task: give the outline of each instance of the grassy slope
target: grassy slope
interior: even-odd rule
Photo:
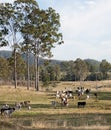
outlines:
[[[4,129],[5,130],[10,129],[8,128],[12,129],[11,127],[18,129],[26,129],[30,128],[31,129],[46,128],[58,128],[62,130],[61,126],[65,129],[67,128],[73,129],[71,128],[75,129],[75,127],[79,129],[88,129],[90,128],[95,129],[99,128],[110,129],[111,121],[111,93],[110,82],[108,81],[109,82],[104,81],[104,83],[102,82],[98,82],[98,86],[101,86],[102,83],[106,87],[103,87],[98,90],[96,90],[100,93],[98,93],[99,96],[97,101],[96,101],[94,96],[93,95],[93,91],[96,91],[94,86],[95,86],[95,83],[91,82],[85,82],[84,85],[87,88],[91,87],[92,93],[91,92],[91,97],[87,102],[87,107],[78,109],[77,107],[77,103],[78,99],[72,100],[74,99],[69,99],[69,108],[63,107],[62,110],[60,104],[58,104],[56,109],[54,109],[51,105],[51,101],[54,100],[60,102],[60,99],[56,99],[55,96],[55,91],[46,91],[48,92],[43,91],[37,92],[33,89],[32,88],[29,92],[26,88],[19,87],[15,90],[13,86],[1,86],[0,89],[0,106],[5,103],[6,103],[12,106],[16,103],[14,102],[20,102],[26,100],[30,100],[32,109],[30,111],[25,107],[24,107],[19,111],[14,112],[11,118],[7,118],[1,117],[0,124],[0,130]],[[70,88],[74,90],[79,84],[79,83],[64,82],[60,82],[57,87],[52,90],[64,90],[65,87]]]

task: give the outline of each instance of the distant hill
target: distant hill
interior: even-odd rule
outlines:
[[[11,57],[12,53],[12,51],[11,51],[4,50],[0,51],[0,57],[5,58],[7,59]],[[34,58],[33,54],[30,53],[29,59],[29,63],[32,64],[34,64]],[[59,64],[63,61],[57,60],[50,60],[50,62],[49,60],[50,64]],[[47,59],[40,58],[39,60],[39,64],[44,64],[44,63],[46,60]],[[26,62],[27,57],[25,53],[23,55],[22,53],[22,57]]]
[[[83,60],[85,61],[93,66],[94,65],[100,66],[98,65],[100,65],[100,61],[99,61],[92,59],[87,59]]]
[[[6,59],[11,57],[12,53],[12,51],[11,51],[4,50],[0,51],[0,57],[6,58]],[[99,61],[92,59],[87,59],[83,60],[85,61],[91,65],[94,66],[99,67],[100,63]],[[51,64],[59,64],[64,61],[60,60],[52,60],[51,58],[50,63]],[[33,54],[30,54],[29,63],[32,64],[34,63],[34,58]],[[46,62],[46,59],[40,58],[39,60],[39,64],[43,64],[44,62],[45,60]],[[22,54],[22,58],[26,61],[26,54]]]

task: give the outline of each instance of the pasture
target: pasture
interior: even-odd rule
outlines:
[[[13,107],[16,101],[17,102],[21,102],[29,100],[30,102],[31,110],[28,110],[26,106],[23,106],[20,110],[16,110],[11,116],[12,117],[5,117],[0,115],[0,130],[54,130],[104,130],[111,130],[111,81],[99,81],[98,84],[98,88],[95,87],[97,83],[93,82],[84,82],[83,85],[85,88],[89,88],[91,89],[90,98],[86,100],[86,95],[80,100],[79,100],[75,91],[77,87],[78,87],[80,83],[78,82],[72,83],[74,82],[58,82],[55,88],[50,86],[47,89],[43,88],[38,92],[36,92],[34,88],[30,88],[30,90],[28,90],[24,87],[17,86],[19,87],[15,89],[14,86],[0,86],[0,108],[1,108],[3,104],[7,104]],[[61,106],[61,102],[59,98],[56,98],[56,91],[59,90],[63,90],[66,88],[70,88],[73,92],[74,90],[74,99],[68,99],[68,106]],[[86,101],[86,106],[83,108],[78,108],[77,105],[77,101]],[[57,103],[56,107],[55,109],[53,105],[52,107],[51,101],[56,101]],[[94,95],[94,91],[98,93],[98,98],[96,99]]]

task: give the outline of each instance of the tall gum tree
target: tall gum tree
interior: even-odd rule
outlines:
[[[111,69],[111,65],[108,61],[104,60],[102,60],[100,64],[100,73],[101,71],[103,75],[103,79],[107,79],[108,77],[108,71],[110,71]]]
[[[77,76],[80,81],[80,86],[82,86],[82,81],[84,81],[88,74],[88,67],[85,61],[79,58],[75,60],[77,61],[74,62],[74,67],[75,71],[74,69],[75,73],[76,77]]]
[[[31,14],[33,10],[37,8],[38,10],[38,5],[36,1],[34,0],[16,0],[14,3],[15,6],[17,11],[22,15],[21,26],[21,31],[23,39],[23,42],[21,44],[21,50],[24,54],[25,52],[27,56],[27,88],[29,91],[30,83],[30,76],[29,61],[29,55],[31,52],[31,46],[32,40],[31,42],[32,38],[31,40],[32,36],[26,31],[25,32],[23,31],[25,27],[26,28],[30,30],[32,29],[28,26],[34,23],[31,23],[31,22],[29,18],[30,12]]]
[[[14,79],[15,89],[17,86],[17,74],[16,70],[17,72],[16,67],[16,53],[18,46],[18,44],[20,40],[19,41],[19,37],[18,33],[20,32],[20,27],[19,22],[21,19],[21,18],[17,11],[16,11],[14,6],[13,5],[13,4],[8,3],[2,4],[4,3],[0,4],[0,32],[1,40],[0,38],[1,44],[1,46],[7,45],[7,43],[13,48],[14,56]]]
[[[32,41],[30,45],[31,52],[34,54],[35,58],[35,87],[38,92],[39,90],[39,58],[42,57],[51,57],[53,56],[51,50],[53,48],[57,45],[61,45],[63,43],[62,39],[62,35],[59,31],[60,25],[60,17],[58,13],[53,9],[51,8],[46,9],[48,10],[44,10],[37,8],[35,8],[28,16],[29,20],[30,18],[30,23],[25,26],[22,28],[22,32],[26,34],[26,33],[30,35],[31,41]]]

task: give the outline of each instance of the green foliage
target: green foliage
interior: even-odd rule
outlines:
[[[0,4],[0,45],[1,47],[7,45],[8,42],[9,44],[9,40],[6,37],[10,36],[11,44],[13,48],[14,52],[14,71],[15,87],[16,89],[17,79],[17,74],[15,73],[18,73],[16,69],[17,69],[16,62],[16,54],[17,50],[21,48],[21,49],[23,52],[27,52],[27,56],[28,76],[28,80],[29,78],[29,52],[32,52],[34,55],[36,60],[35,63],[35,75],[36,83],[34,84],[38,85],[39,75],[39,70],[38,65],[39,57],[51,57],[52,55],[51,49],[57,44],[59,45],[63,42],[62,39],[62,35],[63,34],[59,33],[60,22],[59,19],[59,15],[54,9],[50,8],[49,8],[46,10],[39,9],[38,4],[36,1],[37,0],[17,0],[12,4],[7,3],[3,4]],[[22,38],[19,37],[21,40],[22,41],[18,40],[18,37],[20,34]]]
[[[41,68],[41,72],[40,72],[42,83],[43,81],[43,86],[45,86],[45,87],[49,85],[50,77],[49,73],[48,72],[45,68]]]
[[[94,72],[96,73],[92,72],[91,74],[87,76],[86,80],[89,80],[94,81],[99,80],[97,81],[103,80],[103,74],[100,72]]]
[[[17,69],[17,75],[18,79],[25,79],[26,67],[26,63],[25,62],[19,53],[16,53],[17,63],[17,67],[16,65]],[[12,78],[14,75],[14,67],[13,69],[14,63],[14,54],[11,55],[13,56],[8,59],[10,67],[10,69],[12,72]]]
[[[41,66],[40,69],[40,78],[43,83],[44,86],[48,86],[50,83],[50,81],[59,81],[61,77],[60,74],[61,74],[60,71],[60,67],[57,65],[50,65],[46,66]],[[55,84],[51,84],[54,86],[55,86]]]
[[[75,60],[77,61],[74,62],[75,68],[74,66],[75,70],[75,74],[77,78],[81,81],[81,80],[85,80],[86,76],[87,78],[88,72],[88,68],[86,62],[82,60],[79,58]]]
[[[43,76],[48,74],[48,79],[49,81],[47,82],[54,81],[60,81],[58,80],[67,81],[73,81],[77,80],[78,82],[79,78],[80,77],[77,77],[75,65],[75,61],[64,61],[52,60],[48,60],[40,58],[39,61],[40,70],[39,68],[40,74],[39,72],[40,76],[40,80],[42,80]],[[97,80],[110,79],[111,77],[111,73],[109,68],[108,71],[104,73],[103,73],[100,71],[95,71],[97,70],[93,71],[93,70],[89,72],[88,73],[87,77],[83,80],[90,80],[94,81]],[[31,79],[33,80],[35,79],[34,58],[33,54],[30,53],[29,59],[30,74]],[[6,59],[11,57],[12,53],[11,51],[0,51],[0,57],[1,57]],[[23,61],[27,62],[26,54],[22,53],[24,54],[21,54],[21,58],[24,58],[21,60],[25,60]],[[42,71],[47,71],[47,74],[43,73],[41,73],[42,69],[44,70]],[[26,71],[26,66],[25,64],[25,68],[24,70]],[[25,73],[25,76],[27,75],[26,73],[27,72],[22,72]],[[97,63],[98,63],[100,64],[101,63],[97,61]],[[90,62],[89,60],[89,64],[91,64]],[[87,66],[88,68],[88,64],[86,64]],[[93,67],[96,65],[92,66],[94,65],[91,66]],[[16,61],[19,62],[19,60]],[[11,69],[10,69],[11,71],[13,70]],[[109,65],[110,67],[110,62]],[[17,64],[19,64],[18,62]],[[85,61],[86,63],[86,60]]]
[[[28,33],[28,35],[32,36],[32,41],[33,41],[31,45],[32,45],[31,49],[33,52],[33,53],[43,57],[47,57],[46,56],[50,57],[52,56],[51,52],[51,48],[55,46],[53,45],[58,42],[58,43],[61,42],[62,36],[59,32],[58,34],[58,30],[60,26],[59,25],[59,19],[58,14],[56,14],[54,10],[51,8],[49,8],[49,9],[45,11],[46,10],[41,10],[36,8],[36,9],[33,10],[29,15],[29,21],[30,19],[31,23],[29,23],[22,28],[22,32],[26,34]]]
[[[2,58],[0,58],[0,79],[3,80],[8,80],[9,78],[10,73],[8,61],[6,59]]]
[[[107,71],[111,70],[111,64],[105,60],[101,60],[103,61],[100,63],[100,70],[102,73],[109,72]]]
[[[17,36],[16,36],[19,31],[20,31],[20,27],[19,22],[20,21],[19,17],[19,13],[15,10],[13,5],[9,3],[5,3],[4,5],[3,2],[0,6],[1,7],[0,10],[0,21],[1,21],[0,25],[1,43],[1,47],[4,46],[10,45],[9,44],[10,39],[12,43],[10,44],[14,45],[12,44],[17,44],[17,39],[16,41]]]
[[[89,72],[98,72],[99,71],[100,63],[99,61],[92,59],[86,59],[84,60],[88,66]]]
[[[103,75],[103,79],[107,79],[108,77],[108,71],[110,71],[111,69],[111,64],[105,60],[101,60],[103,61],[100,63],[100,71],[101,71]]]

